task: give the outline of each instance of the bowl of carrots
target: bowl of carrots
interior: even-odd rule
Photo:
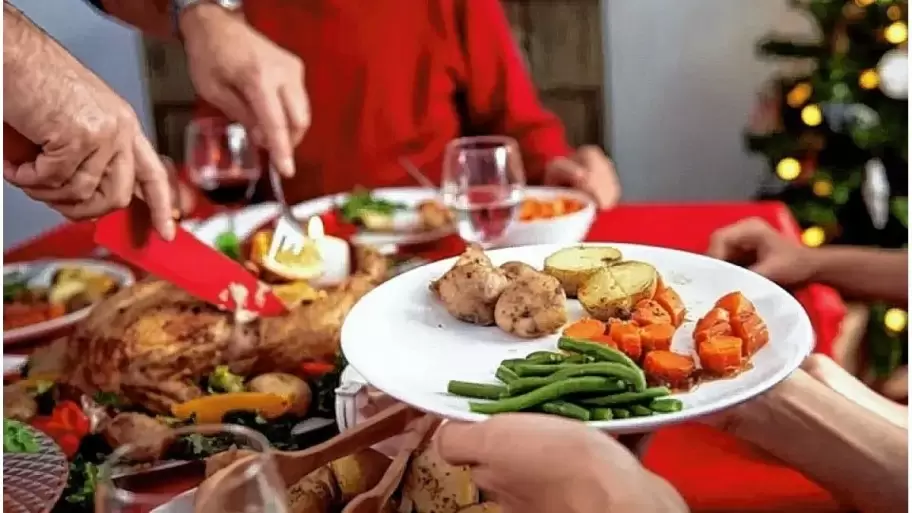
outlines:
[[[584,240],[595,217],[596,208],[592,199],[584,193],[574,190],[564,188],[531,186],[526,188],[525,196],[520,204],[516,221],[502,241],[502,246],[520,246],[534,244],[573,244]]]

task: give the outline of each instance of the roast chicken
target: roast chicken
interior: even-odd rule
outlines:
[[[278,318],[259,319],[243,324],[235,321],[233,313],[222,311],[193,297],[167,282],[151,279],[142,281],[117,293],[97,305],[69,339],[65,360],[63,381],[84,393],[113,392],[130,403],[160,414],[169,414],[173,405],[204,395],[199,383],[218,365],[228,365],[235,374],[248,375],[264,372],[296,372],[304,361],[334,361],[338,352],[342,322],[356,301],[382,281],[387,273],[386,259],[370,249],[356,248],[357,270],[347,281],[314,301],[293,307],[288,315]]]

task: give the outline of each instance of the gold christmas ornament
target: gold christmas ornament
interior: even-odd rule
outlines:
[[[812,104],[804,107],[801,112],[801,120],[807,125],[813,127],[820,125],[823,119],[822,111],[818,105]]]
[[[814,248],[823,245],[826,239],[826,234],[824,228],[817,226],[813,226],[806,229],[802,234],[802,241],[806,246]]]
[[[860,73],[859,78],[859,85],[864,89],[870,90],[874,89],[878,87],[880,83],[880,79],[878,74],[876,70],[872,69],[866,69]]]
[[[794,180],[800,176],[801,170],[801,165],[798,160],[790,157],[781,160],[776,167],[776,174],[783,180],[789,181]]]
[[[819,179],[814,182],[812,186],[812,190],[815,195],[819,197],[829,197],[833,192],[834,187],[831,181],[824,179]]]
[[[813,91],[812,86],[806,82],[802,82],[795,85],[789,92],[786,99],[788,105],[793,108],[797,108],[803,105],[810,97]]]
[[[900,333],[906,328],[908,320],[908,315],[905,310],[898,308],[891,308],[886,311],[884,318],[884,326],[890,331],[894,333]]]

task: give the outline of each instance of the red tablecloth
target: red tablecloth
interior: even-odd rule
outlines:
[[[689,424],[662,430],[656,433],[645,457],[646,466],[669,480],[684,496],[694,511],[743,512],[807,512],[840,511],[839,507],[827,493],[801,475],[753,448],[715,430],[696,424]],[[586,240],[595,241],[639,243],[697,252],[705,251],[710,235],[715,229],[747,217],[761,217],[791,237],[799,237],[798,228],[785,206],[777,203],[718,203],[714,204],[656,204],[626,205],[599,214]],[[45,258],[85,258],[94,249],[91,223],[75,223],[62,226],[5,253],[6,262]],[[844,313],[844,306],[837,293],[828,288],[815,285],[794,293],[808,311],[818,337],[817,350],[829,354]],[[446,256],[457,248],[458,242],[451,241],[451,246],[435,247],[434,256]],[[643,230],[644,223],[649,225],[649,230]]]

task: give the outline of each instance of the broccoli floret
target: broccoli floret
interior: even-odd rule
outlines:
[[[244,377],[231,373],[228,366],[222,366],[217,366],[213,372],[208,376],[208,389],[210,393],[226,393],[241,392],[245,391]]]

